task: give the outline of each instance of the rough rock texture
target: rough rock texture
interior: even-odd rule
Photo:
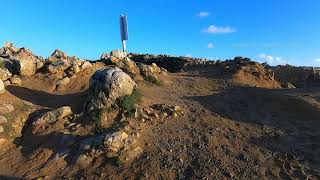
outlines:
[[[6,68],[0,68],[0,80],[5,81],[8,79],[12,76],[12,73]]]
[[[126,96],[131,94],[136,84],[132,80],[129,75],[125,73],[120,69],[116,67],[111,67],[113,68],[108,68],[99,70],[91,77],[90,82],[89,93],[86,104],[85,103],[85,108],[87,112],[98,110],[105,108],[111,107],[119,97]]]
[[[7,68],[13,72],[19,71],[18,72],[19,74],[23,76],[30,76],[35,74],[37,69],[42,68],[44,64],[45,63],[43,58],[35,55],[28,49],[26,48],[19,48],[15,47],[12,43],[6,43],[4,47],[0,49],[0,56],[7,59],[5,65],[9,67]]]
[[[50,111],[46,113],[40,117],[36,119],[33,123],[33,125],[38,125],[50,123],[53,123],[67,116],[72,114],[72,112],[71,107],[67,106],[66,106],[59,108],[55,110]]]
[[[120,68],[127,72],[135,75],[140,73],[139,69],[134,61],[133,61],[126,55],[128,54],[120,50],[115,50],[110,53],[110,54],[105,53],[99,58],[107,64],[111,65],[115,65]]]
[[[48,64],[47,68],[50,74],[51,73],[52,74],[65,73],[69,78],[75,74],[80,72],[82,70],[92,66],[91,62],[85,61],[74,56],[71,57],[69,56],[65,53],[60,50],[56,49],[48,59]]]
[[[37,61],[35,56],[30,52],[24,49],[25,50],[22,50],[16,55],[15,56],[16,59],[19,60],[20,66],[20,75],[23,76],[30,76],[35,74],[37,69]]]
[[[111,134],[106,135],[104,142],[104,144],[107,148],[109,158],[110,157],[117,155],[117,153],[120,149],[124,147],[128,138],[129,137],[127,133],[122,131],[118,131]]]
[[[0,94],[5,92],[5,88],[4,84],[2,80],[0,80]]]
[[[283,84],[291,83],[293,85],[297,87],[310,87],[315,86],[319,87],[320,85],[320,68],[318,67],[297,67],[289,65],[285,65],[285,66],[280,65],[275,67],[271,67],[275,73],[275,79]]]
[[[178,72],[184,70],[184,68],[189,67],[207,67],[214,66],[216,62],[214,61],[210,61],[205,59],[186,57],[179,57],[164,55],[160,55],[140,54],[134,54],[132,53],[127,56],[132,60],[137,63],[141,63],[151,65],[152,63],[156,63],[157,65],[166,69],[170,71],[171,72]]]

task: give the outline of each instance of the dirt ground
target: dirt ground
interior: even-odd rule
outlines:
[[[149,124],[141,136],[145,146],[143,153],[129,165],[123,166],[115,165],[112,160],[101,157],[96,158],[88,168],[83,169],[72,165],[71,156],[64,159],[55,159],[54,155],[66,146],[65,142],[58,141],[62,133],[53,129],[63,128],[63,124],[56,124],[45,133],[38,136],[31,135],[27,127],[38,113],[47,109],[60,107],[66,105],[71,106],[75,113],[81,113],[83,102],[86,97],[89,79],[96,69],[91,69],[78,76],[66,88],[59,91],[55,91],[49,78],[39,77],[24,78],[22,86],[9,86],[6,93],[0,95],[0,101],[11,101],[14,105],[27,101],[34,104],[28,108],[16,108],[16,114],[27,114],[27,122],[21,138],[17,138],[11,143],[7,144],[0,153],[0,179],[21,178],[31,179],[35,178],[62,179],[66,178],[77,179],[211,179],[320,179],[320,90],[315,88],[303,89],[269,89],[252,86],[248,86],[250,79],[243,77],[246,81],[245,85],[240,82],[239,78],[223,77],[196,71],[192,71],[177,73],[171,73],[166,77],[161,77],[164,81],[163,86],[156,86],[142,81],[137,84],[143,96],[142,106],[160,103],[181,106],[184,110],[184,115],[178,118],[169,118],[165,120]],[[83,131],[88,131],[89,126],[81,124]],[[79,136],[74,139],[79,142],[83,137]]]

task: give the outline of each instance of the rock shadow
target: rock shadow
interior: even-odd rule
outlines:
[[[9,86],[5,88],[12,94],[21,99],[32,103],[36,105],[52,108],[58,108],[64,106],[70,106],[72,109],[74,113],[80,113],[83,109],[83,105],[88,93],[88,91],[87,90],[79,93],[60,95],[52,94],[46,92],[35,90],[29,89],[24,87],[10,86]]]
[[[320,168],[320,109],[314,106],[307,101],[300,97],[290,94],[291,90],[273,90],[256,88],[242,87],[237,87],[223,91],[207,96],[200,96],[186,97],[186,99],[198,102],[204,107],[213,113],[225,118],[235,121],[252,124],[259,126],[263,129],[268,126],[280,131],[283,133],[274,132],[269,134],[267,131],[260,137],[251,137],[250,143],[269,149],[275,153],[293,154],[301,158],[302,160],[307,162],[311,168],[315,170]],[[298,90],[292,90],[292,92],[296,92]],[[308,89],[303,91],[308,93]],[[311,94],[315,90],[310,90]]]

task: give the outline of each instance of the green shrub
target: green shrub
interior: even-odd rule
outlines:
[[[127,112],[128,112],[131,116],[136,107],[136,104],[140,101],[141,101],[142,96],[140,92],[136,89],[134,89],[131,95],[122,97],[119,100],[119,104],[122,109],[123,107],[123,110]]]
[[[148,75],[144,77],[145,80],[155,85],[160,86],[163,84],[162,81],[158,80],[155,76],[149,75]]]
[[[5,64],[3,60],[0,60],[0,68],[5,68]]]

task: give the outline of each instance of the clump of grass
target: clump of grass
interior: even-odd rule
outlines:
[[[140,92],[136,89],[134,89],[131,95],[125,96],[120,98],[119,101],[119,105],[124,111],[128,112],[130,116],[131,116],[136,107],[136,104],[141,101],[142,96]]]
[[[144,77],[145,80],[155,85],[159,86],[163,85],[163,82],[159,80],[154,76],[150,75],[148,75]]]
[[[3,68],[1,69],[5,68],[5,64],[3,60],[0,60],[0,68]]]

